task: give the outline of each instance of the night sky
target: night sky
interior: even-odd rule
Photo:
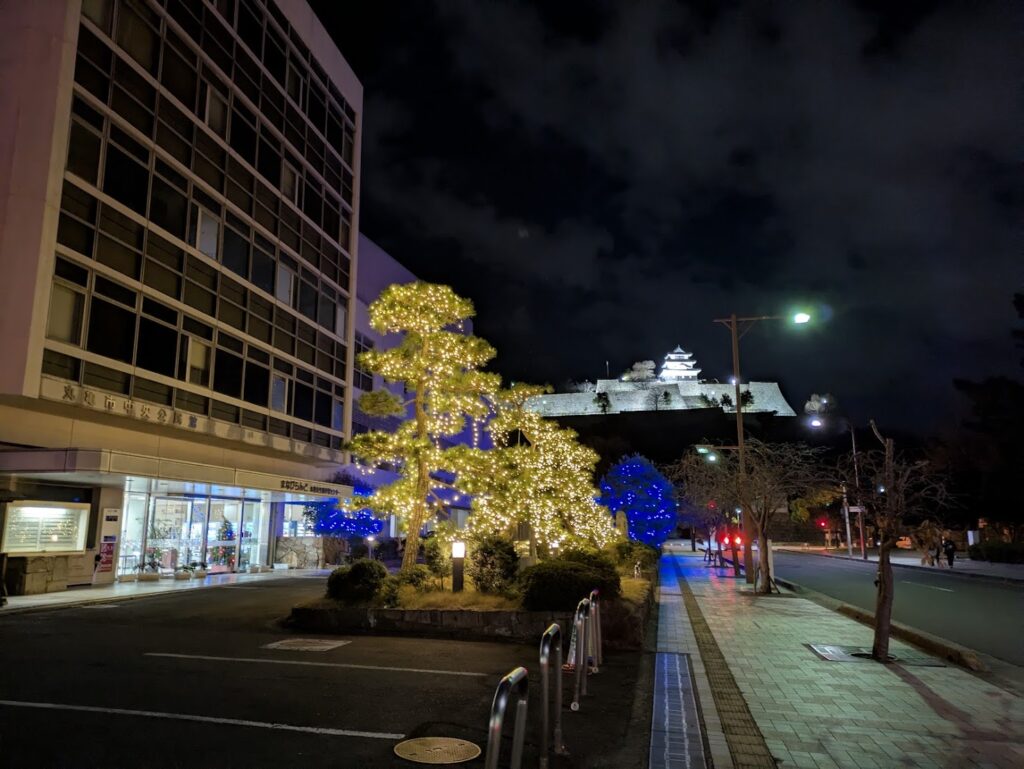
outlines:
[[[798,412],[811,392],[832,392],[857,422],[872,417],[891,427],[941,431],[957,422],[963,406],[950,380],[1020,371],[1009,333],[1016,320],[1011,295],[1024,286],[1021,84],[1024,61],[1019,6],[1010,2],[733,3],[729,2],[494,2],[483,0],[324,2],[312,3],[365,87],[361,230],[425,280],[447,283],[477,303],[476,330],[500,351],[494,367],[508,378],[557,383],[619,373],[637,359],[659,359],[677,343],[694,352],[705,376],[726,379],[731,371],[728,333],[711,319],[729,314],[775,314],[797,303],[816,305],[825,322],[799,330],[768,322],[753,329],[742,341],[744,377],[777,380]]]

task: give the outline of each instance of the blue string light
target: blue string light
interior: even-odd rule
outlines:
[[[628,524],[628,534],[630,538],[655,547],[659,546],[672,534],[677,522],[677,505],[673,497],[673,486],[645,457],[635,456],[622,460],[611,468],[600,483],[602,495],[599,501],[609,509],[613,515],[621,511],[625,513]]]

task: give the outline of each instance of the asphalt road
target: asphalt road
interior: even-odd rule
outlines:
[[[294,603],[321,595],[324,581],[293,578],[174,594],[98,606],[0,617],[0,766],[7,767],[235,767],[414,767],[394,756],[393,748],[403,737],[446,736],[465,738],[486,748],[486,725],[497,681],[518,664],[529,668],[531,689],[525,765],[536,765],[540,708],[537,651],[533,646],[426,639],[359,636],[322,637],[349,643],[324,652],[269,649],[266,644],[300,637],[276,624]],[[614,763],[615,750],[627,739],[640,654],[609,656],[602,674],[591,679],[592,696],[578,715],[565,710],[566,742],[577,747],[572,759],[552,766],[633,766],[632,762]],[[461,766],[482,767],[483,757]],[[509,716],[505,734],[511,735],[513,716]],[[571,697],[566,676],[566,706]]]
[[[954,572],[894,567],[895,590],[893,618],[897,621],[1019,666],[1024,666],[1024,585],[994,582],[958,575]],[[874,612],[876,564],[800,553],[776,551],[774,555],[775,569],[779,576],[826,595],[867,610]]]

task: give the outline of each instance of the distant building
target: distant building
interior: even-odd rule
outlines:
[[[533,398],[528,405],[530,409],[547,417],[598,415],[633,412],[694,410],[716,408],[728,413],[735,413],[735,386],[728,383],[709,382],[697,378],[700,373],[692,354],[678,347],[666,355],[658,375],[654,375],[652,364],[638,364],[621,379],[600,379],[583,392],[547,394]],[[796,413],[782,394],[776,382],[744,382],[740,387],[744,413],[765,413],[794,418]]]

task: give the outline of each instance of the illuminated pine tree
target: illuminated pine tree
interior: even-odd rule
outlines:
[[[601,501],[613,514],[622,511],[627,515],[629,538],[657,548],[672,534],[676,525],[677,509],[673,486],[650,461],[639,455],[624,458],[611,468],[601,481]]]
[[[461,433],[467,417],[482,418],[489,410],[484,398],[498,390],[500,377],[479,370],[494,357],[495,351],[485,340],[460,332],[463,321],[475,315],[471,301],[458,296],[447,286],[417,282],[390,286],[369,306],[370,325],[381,334],[403,334],[402,342],[390,349],[366,351],[359,356],[360,365],[391,382],[402,383],[408,396],[405,400],[385,390],[365,394],[359,401],[360,410],[372,416],[404,416],[411,405],[413,414],[392,433],[376,431],[355,436],[350,447],[356,456],[372,465],[390,463],[397,467],[398,478],[358,503],[381,515],[394,514],[400,519],[407,534],[402,569],[410,567],[416,563],[421,531],[431,514],[446,509],[439,487],[450,485],[438,479],[443,476],[456,477],[479,451],[463,447],[441,449],[441,440]]]
[[[492,399],[496,414],[488,426],[494,448],[476,457],[476,462],[468,463],[463,485],[474,495],[470,527],[474,532],[491,533],[507,531],[519,524],[529,524],[534,541],[541,544],[604,546],[616,537],[608,511],[595,502],[594,469],[599,455],[578,442],[576,433],[525,408],[526,399],[545,392],[546,388],[517,384],[499,393]]]

